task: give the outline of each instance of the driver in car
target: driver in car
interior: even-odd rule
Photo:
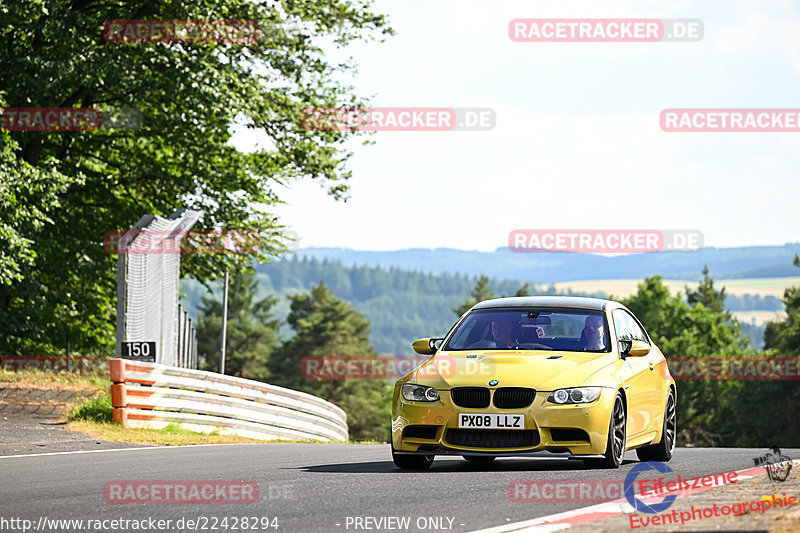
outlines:
[[[581,346],[587,350],[601,350],[606,348],[603,318],[598,315],[588,315],[585,320],[585,326],[581,334]]]
[[[508,349],[517,348],[518,346],[517,342],[512,339],[511,334],[513,327],[511,323],[504,321],[496,321],[492,320],[491,325],[492,335],[498,349]]]

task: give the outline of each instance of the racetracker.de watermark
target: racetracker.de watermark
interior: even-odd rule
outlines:
[[[298,19],[281,21],[267,20],[258,21],[250,19],[172,19],[168,20],[150,19],[115,19],[104,22],[103,36],[107,43],[136,44],[239,44],[262,43],[266,45],[272,45],[277,42],[288,42],[309,37],[320,33],[321,29],[317,23]],[[329,14],[329,19],[345,19],[347,15]]]
[[[109,359],[105,357],[69,356],[43,356],[6,355],[8,356],[0,356],[0,368],[7,372],[40,372],[46,374],[59,374],[63,373],[78,374],[86,376],[109,376]]]
[[[758,109],[754,108],[748,109],[683,108],[681,109],[664,109],[660,115],[660,125],[662,130],[666,132],[789,132],[793,133],[800,132],[800,109]]]
[[[508,488],[509,499],[516,503],[532,503],[577,502],[582,503],[611,501],[625,496],[635,509],[647,512],[650,508],[634,495],[634,490],[637,484],[640,494],[650,499],[667,495],[673,495],[667,506],[677,497],[737,482],[738,478],[737,471],[696,478],[684,478],[679,474],[676,480],[667,480],[663,477],[656,479],[645,479],[627,478],[623,480],[559,480],[519,479],[511,481]]]
[[[251,504],[259,501],[259,485],[254,481],[219,481],[215,480],[195,481],[173,480],[117,480],[106,482],[104,486],[104,498],[106,503],[113,504]]]
[[[490,108],[411,107],[379,107],[357,108],[339,107],[341,108],[308,108],[303,111],[301,119],[302,126],[305,130],[353,132],[370,131],[488,131],[496,126],[496,112]]]
[[[570,502],[582,503],[610,501],[622,497],[624,493],[624,480],[558,480],[518,479],[510,482],[508,489],[508,496],[511,501],[517,503],[537,503]]]
[[[674,357],[667,360],[669,371],[675,380],[717,380],[722,381],[745,380],[762,380],[766,381],[781,380],[800,380],[800,357],[729,357],[725,358],[705,357]]]
[[[105,21],[103,32],[103,36],[106,41],[112,43],[183,43],[187,44],[204,43],[252,43],[258,41],[259,25],[253,20],[210,20],[192,19],[166,20],[114,19]]]
[[[301,376],[307,379],[325,380],[338,379],[344,380],[351,379],[398,379],[406,375],[422,364],[426,360],[419,356],[356,356],[334,355],[323,355],[319,356],[306,356],[301,359]],[[455,361],[448,359],[436,359],[425,365],[421,366],[417,372],[417,377],[452,377],[455,373]]]
[[[104,235],[104,249],[111,254],[253,254],[258,251],[261,238],[260,233],[253,231],[161,231],[155,230],[131,231],[125,232],[116,230],[108,232]]]
[[[132,108],[124,108],[103,110],[95,108],[82,108],[26,107],[24,108],[3,108],[0,112],[0,129],[8,131],[35,131],[68,132],[111,130],[129,131],[141,128],[142,122],[142,112]]]
[[[517,42],[691,42],[703,40],[704,26],[700,19],[627,19],[619,18],[601,19],[579,18],[533,19],[518,18],[510,21],[508,27],[508,33],[511,40]]]
[[[514,229],[508,234],[508,247],[514,253],[533,253],[556,252],[585,253],[647,253],[665,251],[695,251],[703,248],[703,234],[698,230],[659,230],[637,229],[556,229],[549,230],[536,229]]]

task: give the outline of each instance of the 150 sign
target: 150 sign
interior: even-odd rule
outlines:
[[[121,356],[125,359],[129,359],[146,362],[156,362],[156,341],[135,341],[133,342],[123,342]]]

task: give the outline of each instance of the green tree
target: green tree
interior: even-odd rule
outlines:
[[[332,355],[371,356],[377,354],[369,342],[370,326],[363,314],[357,312],[347,303],[333,295],[324,283],[312,287],[310,292],[290,296],[291,306],[287,320],[295,335],[279,347],[269,360],[269,368],[272,375],[270,382],[276,385],[310,393],[338,405],[347,413],[351,440],[378,440],[383,441],[387,440],[390,415],[391,387],[386,381],[369,379],[320,379],[304,377],[301,371],[301,360],[306,356]]]
[[[10,353],[61,348],[68,336],[79,350],[113,352],[114,332],[115,259],[102,250],[103,234],[113,230],[127,230],[144,214],[168,215],[180,206],[206,211],[198,229],[252,230],[263,235],[259,260],[284,249],[280,226],[271,209],[278,201],[276,186],[298,177],[317,179],[335,198],[346,198],[350,173],[345,165],[350,153],[343,145],[352,133],[304,128],[304,109],[320,107],[364,106],[345,81],[355,62],[332,62],[321,47],[322,41],[343,48],[353,41],[379,39],[392,32],[383,16],[374,13],[369,0],[293,0],[279,3],[242,0],[134,2],[71,0],[6,0],[0,7],[0,87],[8,107],[95,107],[104,112],[130,108],[142,113],[141,126],[135,130],[111,129],[83,132],[14,132],[2,134],[2,183],[25,184],[27,192],[2,184],[3,204],[18,213],[2,220],[17,231],[2,230],[3,247],[26,243],[6,276],[13,284],[0,283],[0,353]],[[261,29],[258,40],[249,43],[145,44],[105,42],[103,24],[109,19],[253,19]],[[183,258],[182,272],[204,282],[251,259],[240,255],[199,255]],[[263,147],[246,153],[231,143],[234,126],[263,135]]]
[[[52,264],[50,269],[58,269],[66,285],[43,286],[42,279],[50,273],[41,272],[32,276],[40,255],[39,238],[53,223],[53,214],[61,205],[65,191],[77,182],[76,178],[63,175],[55,169],[51,157],[35,167],[17,156],[21,146],[8,131],[0,130],[0,353],[30,353],[51,354],[59,352],[53,345],[55,339],[62,350],[69,340],[73,346],[91,346],[101,342],[101,337],[108,334],[106,307],[113,288],[95,282],[94,291],[100,291],[89,304],[85,298],[72,298],[73,292],[89,285],[83,284],[69,268]],[[81,253],[65,245],[62,252],[67,263]],[[2,92],[0,92],[0,108],[7,107]],[[31,314],[31,308],[37,308],[37,313]]]
[[[637,293],[626,299],[621,300],[643,323],[648,332],[665,354],[677,357],[716,357],[740,355],[744,353],[746,342],[741,336],[738,323],[730,320],[725,312],[715,311],[699,302],[691,306],[679,296],[671,296],[661,277],[657,275],[646,279],[638,285]]]
[[[497,297],[490,287],[490,278],[485,275],[481,275],[478,279],[470,294],[472,298],[466,298],[463,304],[451,310],[460,317],[473,306],[482,301],[497,298]],[[517,289],[514,296],[528,296],[531,290],[527,281]],[[501,297],[507,297],[504,293]]]
[[[735,410],[740,422],[736,446],[766,446],[795,447],[800,446],[800,428],[796,422],[800,417],[800,387],[795,380],[782,381],[746,382],[735,406]],[[796,357],[800,356],[800,286],[785,288],[783,299],[787,315],[783,322],[771,322],[767,324],[764,337],[765,343],[765,355],[778,358]],[[800,258],[795,254],[793,265],[800,268]]]
[[[517,289],[514,295],[514,297],[519,297],[530,296],[532,290],[529,285],[530,284],[526,282]]]
[[[226,347],[225,374],[267,382],[269,377],[268,360],[277,343],[277,337],[280,321],[271,316],[272,308],[277,302],[277,297],[270,295],[257,301],[258,284],[250,271],[239,270],[229,279],[228,316],[226,331]],[[222,322],[222,305],[220,293],[219,297],[203,297],[198,314],[197,331],[198,357],[202,369],[219,372]]]
[[[684,357],[698,358],[736,356],[745,354],[745,340],[741,336],[738,324],[730,321],[725,313],[708,308],[700,302],[690,305],[679,295],[671,296],[660,276],[652,276],[639,284],[637,293],[621,301],[640,319],[650,335],[668,360],[676,361]],[[677,385],[677,413],[679,425],[679,443],[683,445],[722,445],[735,434],[729,421],[736,392],[741,389],[741,383],[716,381],[688,381],[678,380]]]
[[[482,274],[478,279],[475,286],[470,293],[471,298],[466,298],[463,304],[458,307],[452,309],[455,314],[460,317],[461,316],[472,307],[479,302],[495,298],[497,297],[490,287],[490,280],[488,276]]]
[[[767,324],[764,336],[766,350],[774,350],[783,356],[800,355],[800,286],[786,288],[782,299],[787,315],[783,322],[771,322]],[[800,256],[795,255],[793,262],[794,266],[800,267]]]
[[[46,224],[52,222],[46,213],[58,205],[58,194],[63,192],[69,184],[65,177],[32,166],[15,158],[15,151],[20,148],[7,131],[0,129],[0,285],[10,285],[23,279],[23,269],[33,264],[36,256],[31,235]],[[1,92],[0,92],[0,110],[6,106]]]
[[[718,291],[714,287],[714,282],[709,273],[709,269],[706,264],[702,271],[703,277],[697,288],[693,290],[687,286],[686,289],[687,300],[690,305],[694,305],[697,303],[702,303],[707,308],[715,312],[720,313],[725,312],[725,303],[726,295],[724,287]],[[725,314],[730,318],[730,312]]]
[[[746,346],[746,340],[741,336],[739,324],[723,311],[724,293],[713,289],[713,282],[704,268],[704,278],[688,304],[679,297],[670,296],[659,275],[649,278],[639,285],[639,292],[624,302],[641,320],[668,359],[677,360],[683,357],[758,357],[770,356],[783,357],[800,354],[798,327],[800,323],[800,287],[787,288],[784,297],[788,317],[784,322],[768,324],[765,336],[766,352],[758,352]],[[693,445],[760,447],[774,446],[791,447],[800,445],[800,429],[796,423],[799,415],[800,391],[796,381],[678,381],[678,409],[679,443]],[[800,260],[796,259],[795,264],[800,267]]]

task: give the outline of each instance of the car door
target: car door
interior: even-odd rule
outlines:
[[[628,418],[628,428],[627,433],[629,437],[635,437],[650,430],[653,424],[653,413],[650,404],[652,400],[652,384],[650,364],[647,356],[641,357],[628,356],[621,363],[621,375],[627,400]],[[616,309],[611,313],[617,337],[618,347],[622,353],[621,341],[628,340],[640,340],[644,337],[647,343],[646,336],[632,316],[623,309]]]
[[[645,409],[648,414],[649,425],[648,430],[659,431],[665,407],[666,382],[664,378],[666,362],[660,351],[653,344],[639,321],[631,313],[624,311],[630,318],[632,333],[636,339],[646,343],[651,346],[651,351],[645,356],[641,358],[647,361],[649,372],[645,373],[647,377],[643,381],[643,393],[645,397]]]

